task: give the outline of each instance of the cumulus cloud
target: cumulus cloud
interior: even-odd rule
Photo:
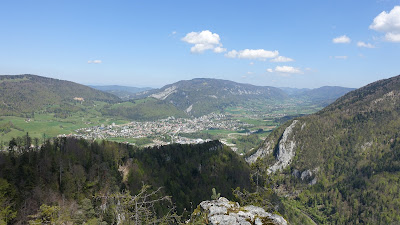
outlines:
[[[102,62],[102,60],[90,60],[89,59],[88,64],[101,64]]]
[[[226,48],[223,48],[219,46],[217,47],[215,47],[213,51],[216,53],[221,53],[226,51]]]
[[[234,50],[227,52],[225,55],[225,57],[232,58],[236,58],[238,54],[239,53],[235,50]]]
[[[390,33],[386,33],[385,38],[387,41],[394,42],[400,42],[400,33],[396,33],[388,32]]]
[[[279,56],[275,58],[269,61],[273,62],[290,62],[295,60],[292,59],[287,57],[281,56]]]
[[[285,73],[300,74],[303,72],[300,69],[289,66],[278,66],[275,68],[275,72]]]
[[[254,62],[250,62],[249,65],[252,65],[250,66],[254,65]]]
[[[202,53],[206,50],[213,49],[215,48],[215,46],[211,44],[196,44],[192,47],[191,48],[191,52],[194,53]]]
[[[384,38],[388,41],[393,42],[400,42],[400,6],[396,6],[389,12],[384,11],[374,18],[373,22],[369,27],[369,28],[377,31],[386,33]]]
[[[207,50],[212,50],[217,53],[220,53],[226,51],[226,49],[222,48],[222,42],[221,44],[219,35],[208,30],[203,30],[205,31],[197,32],[191,32],[181,39],[183,41],[194,45],[194,46],[190,48],[192,53],[202,53]]]
[[[276,50],[274,51],[270,51],[262,49],[245,49],[240,51],[232,50],[225,54],[226,57],[233,58],[253,59],[266,60],[264,59],[270,58],[274,58],[278,56],[279,54],[280,53]]]
[[[366,43],[361,41],[360,40],[357,44],[358,47],[373,48],[375,48],[375,46],[370,43]]]
[[[336,44],[341,43],[350,43],[351,41],[351,40],[348,36],[344,35],[337,37],[332,39],[332,42]]]
[[[289,66],[276,66],[275,69],[270,69],[272,68],[267,69],[267,72],[272,73],[272,72],[276,72],[286,74],[302,74],[303,72],[298,68],[293,67]]]

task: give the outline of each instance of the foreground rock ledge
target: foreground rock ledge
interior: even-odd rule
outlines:
[[[236,202],[231,202],[227,199],[221,196],[218,200],[206,201],[201,202],[197,209],[193,213],[192,219],[191,223],[196,223],[200,222],[204,224],[221,225],[229,224],[230,225],[250,225],[254,224],[259,225],[287,225],[287,221],[281,216],[273,214],[266,212],[263,208],[250,205],[242,207]]]

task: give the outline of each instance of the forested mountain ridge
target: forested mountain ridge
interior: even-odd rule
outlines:
[[[33,75],[29,74],[23,75],[0,75],[0,115],[15,115],[28,114],[38,110],[42,110],[47,106],[65,104],[63,103],[72,104],[77,102],[84,103],[95,101],[100,101],[113,103],[121,101],[118,97],[114,95],[90,88],[86,86],[72,82]]]
[[[328,103],[330,104],[340,97],[351,91],[355,90],[354,88],[350,88],[335,86],[324,86],[322,87],[313,89],[305,91],[301,93],[296,96],[294,96],[295,98],[302,99],[315,102]]]
[[[287,94],[275,87],[266,87],[237,83],[232,81],[207,78],[198,78],[190,80],[184,80],[171,84],[167,85],[160,89],[156,89],[137,94],[137,98],[151,97],[169,102],[176,106],[179,109],[191,115],[198,116],[221,110],[231,105],[241,104],[242,103],[252,99],[262,100],[281,101],[288,98]]]
[[[177,144],[144,149],[139,149],[133,146],[109,141],[93,142],[70,138],[59,138],[48,140],[40,147],[29,147],[31,142],[36,143],[27,134],[23,146],[17,145],[15,141],[10,141],[9,152],[0,152],[0,224],[25,224],[29,221],[34,224],[39,223],[61,224],[65,223],[110,224],[128,224],[139,219],[140,224],[147,224],[164,215],[169,215],[168,218],[173,219],[172,214],[187,216],[201,201],[210,199],[212,187],[223,195],[233,200],[232,188],[241,187],[251,191],[250,180],[250,168],[243,159],[218,141],[214,141],[197,145],[181,145]],[[144,194],[140,201],[156,202],[146,208],[138,208],[131,205],[140,194]],[[163,224],[177,224],[177,221],[167,222]],[[141,210],[139,215],[136,210]]]
[[[349,88],[337,86],[323,86],[323,87],[311,89],[305,88],[300,89],[296,88],[292,88],[282,87],[280,89],[287,93],[291,98],[302,101],[307,101],[312,102],[326,106],[331,103],[333,102],[340,97],[351,91],[355,90],[355,88]]]
[[[356,90],[348,93],[318,113],[291,120],[272,132],[261,147],[246,160],[264,171],[275,184],[276,190],[294,200],[293,204],[309,214],[318,224],[400,224],[400,217],[398,211],[400,206],[400,140],[400,76],[378,81]]]

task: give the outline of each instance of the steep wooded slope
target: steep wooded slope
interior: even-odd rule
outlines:
[[[253,163],[259,158],[258,164],[279,186],[279,190],[294,198],[301,209],[312,215],[317,222],[329,224],[333,223],[342,224],[395,224],[400,223],[400,217],[398,213],[400,206],[400,141],[400,75],[392,78],[378,81],[357,90],[350,92],[319,112],[315,114],[291,120],[276,130],[265,140],[264,145],[246,160]]]

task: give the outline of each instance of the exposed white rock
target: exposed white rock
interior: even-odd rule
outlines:
[[[256,152],[245,159],[247,163],[251,164],[255,162],[258,158],[262,158],[272,153],[273,151],[273,141],[271,140],[264,143],[263,147],[259,148]]]
[[[164,100],[170,95],[176,92],[177,92],[177,88],[176,86],[173,86],[166,88],[164,91],[150,95],[150,97],[152,97],[160,100]]]
[[[294,120],[290,126],[286,128],[279,143],[279,146],[277,154],[277,162],[266,171],[269,173],[273,173],[284,168],[289,165],[292,159],[295,155],[295,151],[296,143],[294,137],[294,135],[290,140],[288,136],[292,133],[293,129],[298,121],[299,120]]]
[[[227,198],[222,197],[217,200],[208,201],[204,201],[200,203],[200,211],[194,214],[197,216],[201,214],[207,216],[208,224],[217,225],[245,225],[258,224],[262,225],[265,220],[272,222],[277,225],[287,225],[287,221],[282,217],[278,215],[269,213],[262,208],[250,205],[250,206],[241,207],[237,202],[230,202]]]
[[[186,109],[186,113],[190,113],[193,107],[193,104],[191,105]]]
[[[306,122],[303,122],[305,123],[301,126],[301,130],[303,130],[305,128],[306,124]]]

